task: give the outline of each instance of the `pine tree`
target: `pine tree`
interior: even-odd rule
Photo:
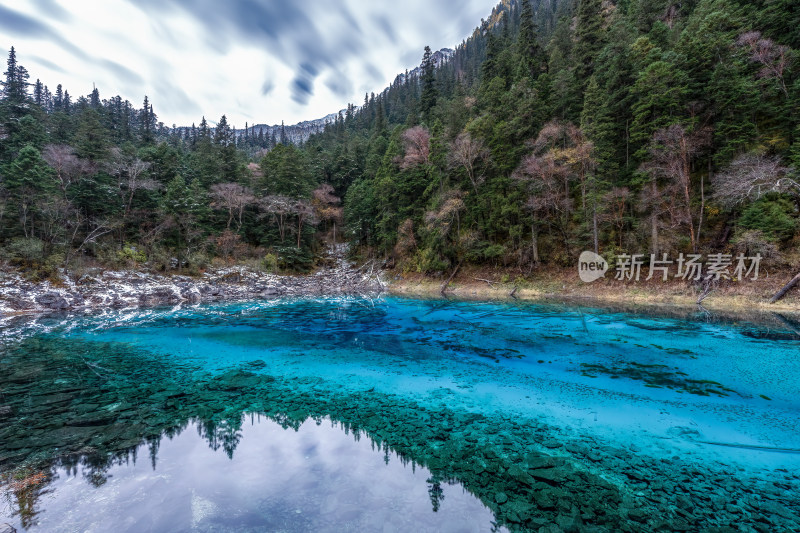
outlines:
[[[520,27],[517,46],[521,59],[520,63],[522,72],[520,76],[529,76],[534,80],[546,67],[546,63],[543,50],[538,41],[537,29],[531,4],[531,0],[521,0]]]
[[[422,77],[421,81],[422,89],[420,100],[420,110],[423,121],[430,124],[431,114],[436,105],[438,96],[438,91],[436,87],[435,70],[435,66],[433,62],[431,48],[426,45],[421,66],[422,70]]]
[[[142,110],[140,114],[140,136],[142,144],[151,144],[154,139],[153,122],[151,117],[152,111],[152,106],[150,105],[148,96],[145,95]]]
[[[573,51],[574,58],[576,65],[576,75],[582,86],[586,84],[594,71],[594,64],[598,54],[603,45],[604,37],[602,6],[601,0],[580,0],[578,7],[575,35],[576,42]]]
[[[53,102],[54,111],[58,112],[63,111],[63,92],[62,85],[58,83],[57,87]]]
[[[12,46],[9,52],[7,63],[7,71],[4,73],[5,79],[2,83],[3,91],[3,96],[6,98],[13,98],[18,91],[17,68],[17,64],[15,48]]]
[[[37,78],[36,82],[34,85],[34,96],[33,94],[35,104],[40,107],[44,107],[45,101],[44,96],[44,87],[41,81]]]
[[[52,171],[42,158],[40,152],[34,147],[29,145],[22,148],[14,159],[2,168],[5,187],[8,191],[12,204],[17,210],[22,231],[26,238],[35,236],[34,217],[37,210],[37,206],[47,193],[55,188],[55,184],[52,178]]]
[[[222,146],[224,147],[229,146],[233,142],[231,129],[228,125],[226,115],[222,115],[215,130],[214,141],[218,146]]]
[[[28,104],[28,81],[29,75],[26,69],[17,62],[15,49],[12,45],[7,60],[7,69],[4,74],[5,78],[2,82],[3,104],[7,111],[7,120],[19,119],[27,112]]]
[[[43,94],[43,106],[48,113],[53,112],[53,96],[47,85],[45,84]]]
[[[200,123],[199,128],[199,139],[208,139],[210,136],[209,128],[208,127],[207,122],[204,116],[203,116]]]
[[[27,97],[28,75],[27,70],[17,63],[15,48],[12,46],[9,53],[7,61],[7,69],[4,74],[5,78],[0,84],[3,88],[3,95],[7,103],[11,103],[17,105],[23,104]]]
[[[98,89],[95,87],[92,92],[90,96],[90,106],[94,109],[99,109],[100,107],[100,98]]]
[[[74,142],[77,149],[77,154],[82,158],[92,161],[99,161],[104,159],[108,152],[108,136],[107,131],[101,123],[99,114],[96,110],[86,107],[78,116],[78,128],[75,134]]]
[[[71,98],[68,91],[65,90],[64,93],[62,105],[62,109],[64,113],[69,114],[72,112],[72,107],[73,107],[72,103]]]

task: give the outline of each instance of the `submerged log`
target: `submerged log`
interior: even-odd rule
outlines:
[[[784,297],[800,280],[800,272],[795,277],[774,295],[770,301],[770,303],[774,303],[778,301]]]

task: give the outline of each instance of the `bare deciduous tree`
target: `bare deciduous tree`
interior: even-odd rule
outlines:
[[[402,169],[414,168],[421,165],[426,165],[430,163],[430,132],[422,126],[415,126],[405,131],[402,135],[402,139],[404,146],[405,154],[399,163]]]
[[[524,159],[511,177],[527,183],[529,196],[526,206],[533,216],[532,230],[532,256],[534,264],[539,262],[538,237],[538,225],[544,223],[557,230],[563,237],[565,248],[569,254],[570,247],[568,229],[570,215],[574,209],[570,191],[570,184],[577,179],[581,185],[581,198],[583,211],[587,211],[587,199],[591,197],[592,203],[592,216],[596,249],[598,240],[597,235],[596,181],[593,176],[595,161],[593,155],[593,144],[587,140],[580,129],[573,124],[551,121],[544,125],[536,139],[530,144],[535,152]]]
[[[488,161],[489,156],[489,152],[482,141],[472,138],[468,132],[462,132],[453,142],[450,147],[450,151],[448,156],[451,167],[455,168],[459,167],[464,169],[477,195],[478,187],[484,180],[484,174],[477,171],[478,165],[482,162]]]
[[[755,62],[760,64],[762,68],[759,72],[759,77],[766,79],[773,79],[777,81],[784,95],[788,97],[789,93],[785,81],[784,74],[791,64],[792,57],[790,48],[786,46],[777,44],[769,38],[762,38],[761,33],[757,31],[753,31],[742,34],[738,39],[737,45],[748,48],[750,52],[750,59]]]
[[[77,179],[94,171],[94,167],[89,161],[78,158],[75,154],[73,148],[67,145],[57,145],[51,144],[44,147],[42,154],[43,158],[54,171],[60,187],[63,196],[66,197],[68,187]]]
[[[214,243],[218,249],[226,259],[229,259],[239,245],[241,236],[239,234],[231,232],[228,228],[213,239]]]
[[[408,218],[402,222],[398,229],[398,235],[397,242],[394,248],[394,252],[397,257],[405,257],[411,254],[417,247],[417,243],[414,231],[414,225],[412,219]]]
[[[296,200],[293,205],[293,209],[294,213],[297,217],[297,247],[299,248],[301,244],[302,229],[305,224],[317,225],[318,221],[315,211],[311,203],[305,200]]]
[[[678,224],[688,226],[692,251],[697,251],[700,229],[702,225],[705,197],[701,198],[701,203],[697,216],[693,213],[691,204],[692,180],[691,174],[692,164],[695,158],[709,144],[709,132],[703,129],[693,132],[688,131],[681,125],[675,124],[655,132],[649,151],[650,158],[642,165],[642,169],[652,176],[650,190],[645,193],[647,202],[656,209],[659,202],[655,195],[659,194],[667,196],[669,202],[665,209],[672,214],[673,220]],[[660,177],[666,184],[660,189],[657,183]],[[653,253],[659,251],[654,246]],[[653,231],[654,239],[657,234]],[[654,223],[653,228],[658,228]]]
[[[462,257],[467,251],[461,246],[468,243],[461,240],[461,214],[466,208],[463,198],[465,194],[459,189],[448,189],[438,195],[436,208],[425,213],[425,232],[430,243],[431,239],[441,251],[448,255],[447,249],[455,247],[457,257]]]
[[[559,230],[566,243],[568,238],[567,233],[567,227],[569,216],[572,210],[572,201],[569,196],[564,194],[563,184],[569,174],[569,168],[560,163],[551,150],[542,155],[532,154],[524,158],[512,177],[526,183],[529,195],[525,206],[533,214],[531,243],[533,263],[538,264],[540,260],[538,242],[539,226],[544,223]]]
[[[340,205],[341,199],[333,193],[335,193],[334,188],[328,184],[322,184],[312,192],[312,204],[316,212],[317,216],[320,220],[332,223],[333,227],[333,241],[336,242],[336,231],[337,223],[341,223],[343,214],[343,210]]]
[[[714,198],[729,208],[748,200],[756,200],[770,192],[791,192],[796,195],[800,195],[800,183],[790,175],[789,169],[783,166],[779,157],[753,152],[740,155],[733,160],[725,170],[716,174],[712,181],[715,188]]]
[[[436,210],[426,212],[425,217],[426,227],[428,231],[436,231],[443,237],[448,237],[454,226],[457,232],[460,228],[460,214],[466,207],[463,200],[463,192],[456,189],[451,189],[441,194],[441,203]]]
[[[278,228],[281,241],[283,243],[285,239],[287,226],[287,219],[294,211],[292,199],[288,197],[279,195],[273,195],[262,198],[258,200],[258,206],[263,216],[271,215],[273,218]]]
[[[217,209],[223,209],[228,211],[228,217],[226,230],[230,230],[231,223],[236,215],[238,224],[237,231],[241,230],[244,209],[255,202],[255,198],[252,193],[251,189],[235,183],[214,184],[210,189],[210,194],[212,198],[211,207]]]
[[[125,156],[119,148],[114,148],[112,151],[112,156],[107,168],[111,174],[117,177],[118,183],[118,191],[123,201],[124,209],[124,218],[127,219],[130,213],[133,200],[136,192],[142,190],[156,190],[161,186],[158,182],[151,179],[145,178],[145,172],[150,168],[150,163],[145,162],[138,158]]]

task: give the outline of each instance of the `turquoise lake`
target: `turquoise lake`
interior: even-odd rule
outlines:
[[[420,300],[385,297],[282,300],[156,309],[109,311],[88,316],[0,317],[0,521],[20,531],[401,531],[717,531],[800,531],[800,317],[788,315],[716,316],[707,312],[621,311],[555,303]]]

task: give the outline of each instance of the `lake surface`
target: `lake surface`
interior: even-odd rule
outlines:
[[[375,300],[350,298],[254,302],[184,308],[120,311],[80,317],[12,317],[0,323],[0,520],[22,531],[559,531],[800,531],[800,322],[793,316],[719,317],[699,312],[665,316],[554,304],[430,301],[387,297]]]

